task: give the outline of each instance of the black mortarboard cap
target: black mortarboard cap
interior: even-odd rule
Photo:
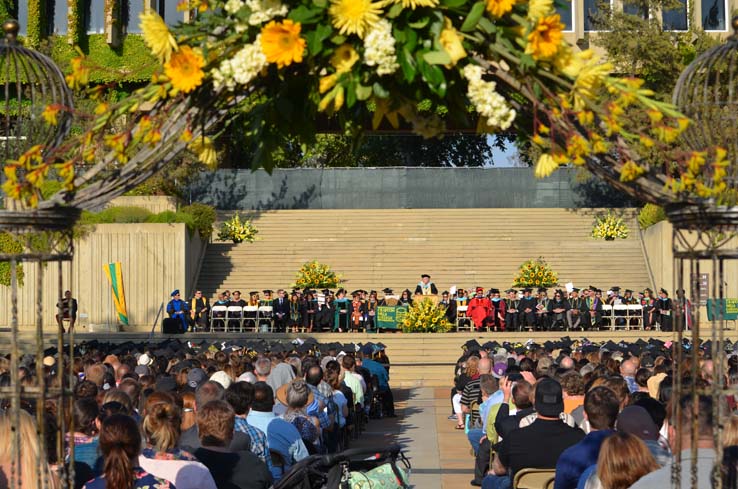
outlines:
[[[571,291],[574,292],[579,292],[580,290],[579,288],[575,287],[573,287]]]
[[[517,292],[516,289],[509,288],[511,289],[508,289],[505,291],[506,293]]]
[[[426,274],[421,274],[421,278],[430,278],[430,275]]]
[[[500,293],[499,289],[493,288],[490,291],[491,294],[498,294]]]
[[[385,288],[381,290],[386,294],[392,294],[393,292],[394,291],[390,288]]]
[[[547,289],[543,287],[539,287],[541,288],[538,288],[538,293],[542,293],[547,292]]]
[[[515,347],[514,350],[516,354],[521,355],[525,354],[526,350],[527,349],[523,346],[517,346],[519,347]]]
[[[267,294],[271,294],[273,291],[270,289],[266,289],[262,291],[264,292],[262,293]]]
[[[51,347],[44,350],[44,356],[54,356],[58,353],[58,349],[55,347]]]
[[[488,341],[482,345],[482,348],[485,350],[490,351],[496,349],[496,347],[494,343],[490,341]]]
[[[611,291],[616,292],[620,291],[620,287],[618,286],[612,286],[610,289]]]
[[[532,288],[528,287],[527,287],[523,289],[523,293],[530,293],[532,292]]]
[[[475,339],[471,339],[466,342],[462,347],[462,349],[464,349],[468,351],[476,350],[480,350],[482,348],[478,341]]]

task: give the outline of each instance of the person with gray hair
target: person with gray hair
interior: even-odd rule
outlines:
[[[309,443],[314,450],[320,438],[320,423],[317,418],[309,415],[306,410],[307,406],[314,401],[314,394],[310,389],[306,381],[298,378],[283,386],[277,391],[276,396],[279,402],[287,406],[287,410],[281,418],[293,425],[298,431],[302,439],[310,451]]]
[[[568,370],[573,370],[575,366],[575,364],[574,360],[570,357],[566,356],[561,359],[559,367],[560,366],[561,369]]]
[[[271,372],[272,365],[270,359],[265,357],[262,357],[257,359],[254,365],[254,372],[257,378],[257,381],[267,382],[269,376]]]
[[[221,385],[213,381],[207,381],[199,386],[195,394],[195,401],[194,410],[196,414],[198,409],[211,401],[223,401],[225,396],[225,391]],[[202,446],[200,440],[197,423],[182,433],[179,440],[178,447],[192,453]],[[247,434],[240,432],[235,432],[230,442],[229,450],[234,451],[250,451],[251,443],[251,439]]]

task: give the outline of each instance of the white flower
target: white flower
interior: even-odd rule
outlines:
[[[244,5],[243,0],[228,0],[224,6],[225,11],[229,14],[233,15],[237,13]]]
[[[283,17],[287,15],[288,11],[288,7],[284,5],[278,0],[245,0],[246,4],[252,12],[247,22],[251,25],[260,25],[277,17]]]
[[[510,127],[516,116],[516,112],[506,102],[503,96],[496,92],[496,84],[493,82],[487,82],[482,79],[482,68],[476,65],[466,65],[463,70],[463,74],[468,83],[467,95],[477,111],[481,116],[486,118],[486,122],[488,126],[498,128],[504,130]]]
[[[268,63],[261,47],[260,36],[257,37],[254,43],[245,45],[242,49],[231,58],[223,61],[218,68],[213,71],[213,80],[215,88],[220,88],[222,85],[233,91],[236,85],[246,85],[251,82]]]
[[[396,59],[395,44],[395,40],[392,34],[392,27],[389,21],[385,19],[381,19],[364,38],[364,64],[377,67],[377,72],[380,76],[394,73],[400,67]]]

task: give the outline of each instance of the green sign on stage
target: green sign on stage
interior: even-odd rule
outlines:
[[[707,310],[708,320],[713,320],[713,318],[717,319],[716,309],[715,305],[719,305],[719,309],[722,313],[722,318],[726,320],[738,320],[738,298],[727,298],[725,299],[707,299]]]
[[[377,308],[376,315],[376,327],[379,329],[398,329],[399,325],[402,321],[407,312],[407,307],[387,306],[381,306]]]

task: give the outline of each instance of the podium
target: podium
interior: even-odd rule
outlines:
[[[439,301],[440,303],[440,298],[438,294],[428,294],[430,295],[415,294],[413,297],[413,302],[421,302],[427,299],[431,300],[434,305],[438,305]]]

